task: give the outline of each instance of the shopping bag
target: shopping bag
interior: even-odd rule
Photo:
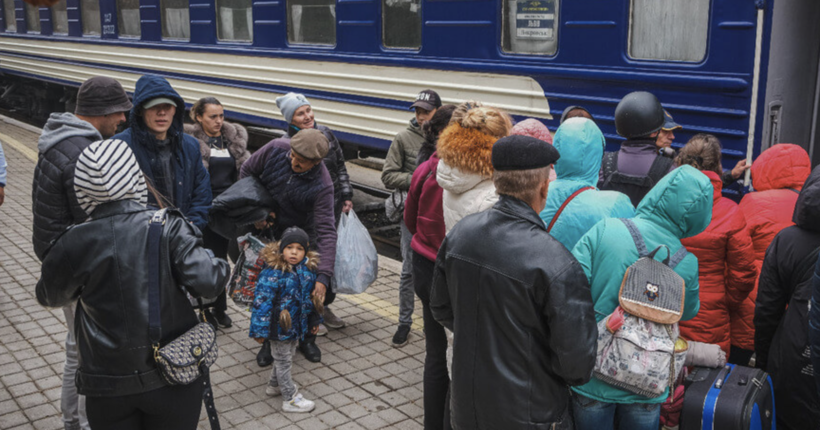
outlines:
[[[257,278],[261,270],[263,263],[258,258],[260,252],[267,244],[263,241],[249,233],[236,239],[240,250],[240,254],[232,272],[228,287],[229,296],[231,297],[235,304],[247,310],[253,302],[255,295],[255,289]]]
[[[333,292],[341,294],[359,294],[364,292],[376,279],[378,275],[378,258],[375,246],[367,230],[357,217],[352,208],[348,214],[342,214],[337,231],[337,244],[335,266],[333,281]]]

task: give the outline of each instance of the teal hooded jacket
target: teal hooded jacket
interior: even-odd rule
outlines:
[[[560,207],[573,193],[582,188],[597,185],[604,149],[605,142],[603,134],[594,122],[585,118],[577,117],[565,121],[558,129],[554,138],[554,145],[561,155],[555,166],[557,180],[551,182],[545,207],[539,215],[548,227]],[[572,249],[579,239],[597,223],[606,218],[633,218],[635,210],[629,198],[624,194],[613,191],[601,191],[596,189],[582,192],[569,202],[554,224],[550,234],[567,248]]]
[[[697,235],[706,229],[711,221],[713,188],[708,177],[693,167],[686,165],[674,170],[657,183],[641,202],[633,219],[650,251],[661,245],[666,245],[673,254],[682,247],[680,239]],[[619,304],[618,296],[624,274],[629,266],[638,260],[638,253],[627,227],[619,219],[607,219],[597,224],[579,240],[572,252],[578,260],[589,280],[596,319],[598,323],[613,312]],[[610,403],[662,403],[668,396],[668,391],[656,398],[649,398],[630,393],[603,382],[594,377],[589,383],[571,389],[594,400]],[[699,304],[698,261],[694,254],[689,254],[673,269],[685,280],[685,296],[682,320],[689,320],[698,314]],[[655,258],[660,261],[667,257],[662,249]]]

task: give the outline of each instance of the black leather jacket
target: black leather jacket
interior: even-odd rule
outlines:
[[[430,303],[434,318],[455,333],[452,369],[451,404],[453,428],[461,429],[547,429],[560,420],[568,405],[570,385],[580,385],[589,381],[593,368],[597,345],[597,329],[588,281],[580,265],[565,247],[547,233],[543,222],[535,211],[521,200],[503,195],[491,209],[463,218],[446,237],[438,253]]]
[[[148,334],[148,279],[149,255],[157,255],[148,250],[149,219],[154,212],[132,201],[117,201],[98,206],[89,221],[70,228],[56,241],[43,262],[41,278],[36,287],[37,302],[45,306],[60,307],[79,299],[75,321],[75,332],[80,353],[80,366],[77,376],[78,392],[90,396],[122,396],[150,391],[167,385],[157,371]],[[160,287],[161,305],[162,346],[182,334],[198,323],[194,310],[180,286],[184,286],[193,295],[211,298],[221,293],[229,275],[229,263],[214,257],[203,245],[200,232],[177,211],[169,211],[161,240],[160,267],[163,282]]]

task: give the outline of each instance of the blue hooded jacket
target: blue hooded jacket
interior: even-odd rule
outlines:
[[[125,141],[132,150],[145,177],[155,184],[154,174],[150,164],[158,155],[156,140],[141,118],[142,106],[145,102],[158,97],[164,97],[176,101],[176,112],[167,136],[171,140],[172,150],[174,154],[173,163],[175,177],[174,190],[174,204],[193,224],[202,229],[207,225],[208,213],[212,200],[212,194],[209,174],[203,165],[199,142],[192,136],[183,133],[183,117],[185,113],[185,103],[178,93],[172,88],[165,78],[154,75],[144,75],[136,83],[132,109],[129,118],[129,128],[112,138]],[[149,205],[157,205],[153,196],[149,194]]]
[[[562,157],[555,163],[557,179],[550,184],[546,205],[539,215],[548,227],[560,207],[573,193],[584,187],[595,187],[597,183],[603,155],[605,142],[603,134],[594,122],[586,118],[576,117],[565,121],[558,129],[554,137],[554,145]],[[602,191],[595,189],[582,192],[569,202],[549,233],[558,241],[571,250],[581,237],[598,222],[606,218],[633,218],[635,210],[629,198],[624,194],[613,191]]]

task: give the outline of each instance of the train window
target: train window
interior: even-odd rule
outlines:
[[[557,49],[558,15],[559,0],[504,0],[502,14],[503,21],[502,28],[502,49],[507,52],[515,53],[549,55],[555,54]]]
[[[53,34],[68,34],[68,21],[66,5],[66,1],[58,1],[55,5],[51,7],[52,19],[52,28]]]
[[[252,0],[216,0],[216,6],[218,18],[217,29],[217,36],[219,40],[228,41],[253,41]]]
[[[634,58],[660,60],[698,62],[705,57],[707,44],[710,0],[693,0],[682,2],[678,0],[631,0],[631,15],[629,31],[629,55]]]
[[[27,31],[32,32],[39,33],[41,30],[40,23],[39,10],[39,6],[34,6],[26,2],[25,4]]]
[[[15,0],[3,0],[3,4],[5,23],[5,30],[8,32],[16,32],[17,28],[16,25],[15,4]]]
[[[140,0],[117,0],[117,14],[119,37],[140,37],[141,33]]]
[[[385,47],[396,48],[420,48],[421,44],[421,0],[383,0],[382,5],[382,21],[383,43]]]
[[[101,34],[101,18],[98,0],[81,0],[81,8],[83,35],[98,36]]]
[[[327,45],[334,45],[336,41],[336,21],[335,0],[287,0],[288,28],[288,42],[293,43]]]
[[[189,40],[190,36],[189,0],[161,0],[162,26],[162,32],[163,38]]]

